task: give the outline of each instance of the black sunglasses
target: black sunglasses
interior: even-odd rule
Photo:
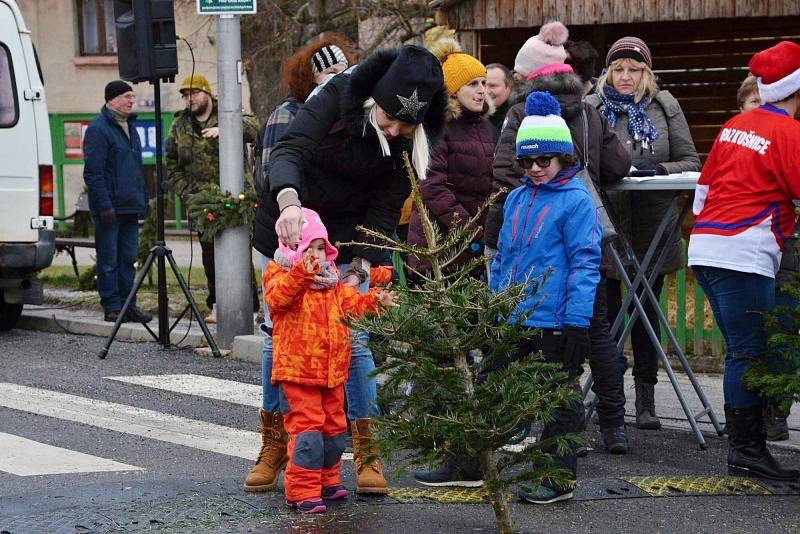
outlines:
[[[544,169],[550,166],[552,159],[556,157],[552,155],[542,155],[544,156],[532,157],[520,157],[516,160],[519,166],[525,169],[530,169],[534,163],[540,168]]]

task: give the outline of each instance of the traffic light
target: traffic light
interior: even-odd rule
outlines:
[[[178,71],[177,64],[176,36],[173,7],[173,0],[114,0],[114,13],[117,39],[119,74],[121,78],[134,83],[159,80],[173,82]]]

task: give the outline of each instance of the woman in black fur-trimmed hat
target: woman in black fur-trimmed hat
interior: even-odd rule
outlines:
[[[425,49],[410,45],[402,48],[376,52],[358,65],[334,77],[301,108],[291,125],[270,155],[269,194],[261,197],[270,220],[256,226],[255,245],[266,256],[272,256],[280,241],[291,247],[297,243],[302,222],[301,206],[317,211],[328,230],[331,242],[365,242],[371,239],[356,229],[363,226],[391,235],[395,231],[403,204],[411,192],[401,156],[407,152],[418,177],[424,178],[431,149],[444,130],[447,99],[441,66],[438,60]],[[349,378],[345,386],[354,445],[354,463],[358,472],[357,493],[387,493],[387,484],[377,460],[367,463],[360,451],[369,450],[369,416],[377,413],[373,355],[367,346],[367,333],[354,331]],[[279,411],[278,391],[271,383],[272,341],[268,334],[265,338],[262,365],[262,419],[271,423],[263,432],[262,452],[251,472],[260,471],[273,480],[289,459],[286,454],[287,438]],[[340,247],[339,261],[345,284],[366,290],[370,265],[382,260],[379,250],[363,247]],[[334,447],[342,436],[325,436]],[[271,323],[266,313],[265,331],[270,332]]]

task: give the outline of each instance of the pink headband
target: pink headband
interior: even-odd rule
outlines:
[[[543,66],[529,73],[526,80],[531,80],[537,77],[542,76],[555,74],[560,73],[574,73],[573,69],[570,65],[563,63],[557,63]]]

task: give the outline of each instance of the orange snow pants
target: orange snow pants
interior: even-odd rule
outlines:
[[[345,448],[346,434],[346,416],[344,410],[344,390],[343,385],[332,388],[309,386],[288,382],[280,382],[285,427],[289,437],[288,450],[289,460],[285,472],[284,487],[286,499],[292,501],[298,501],[321,498],[321,488],[341,484],[340,473],[341,455]]]

